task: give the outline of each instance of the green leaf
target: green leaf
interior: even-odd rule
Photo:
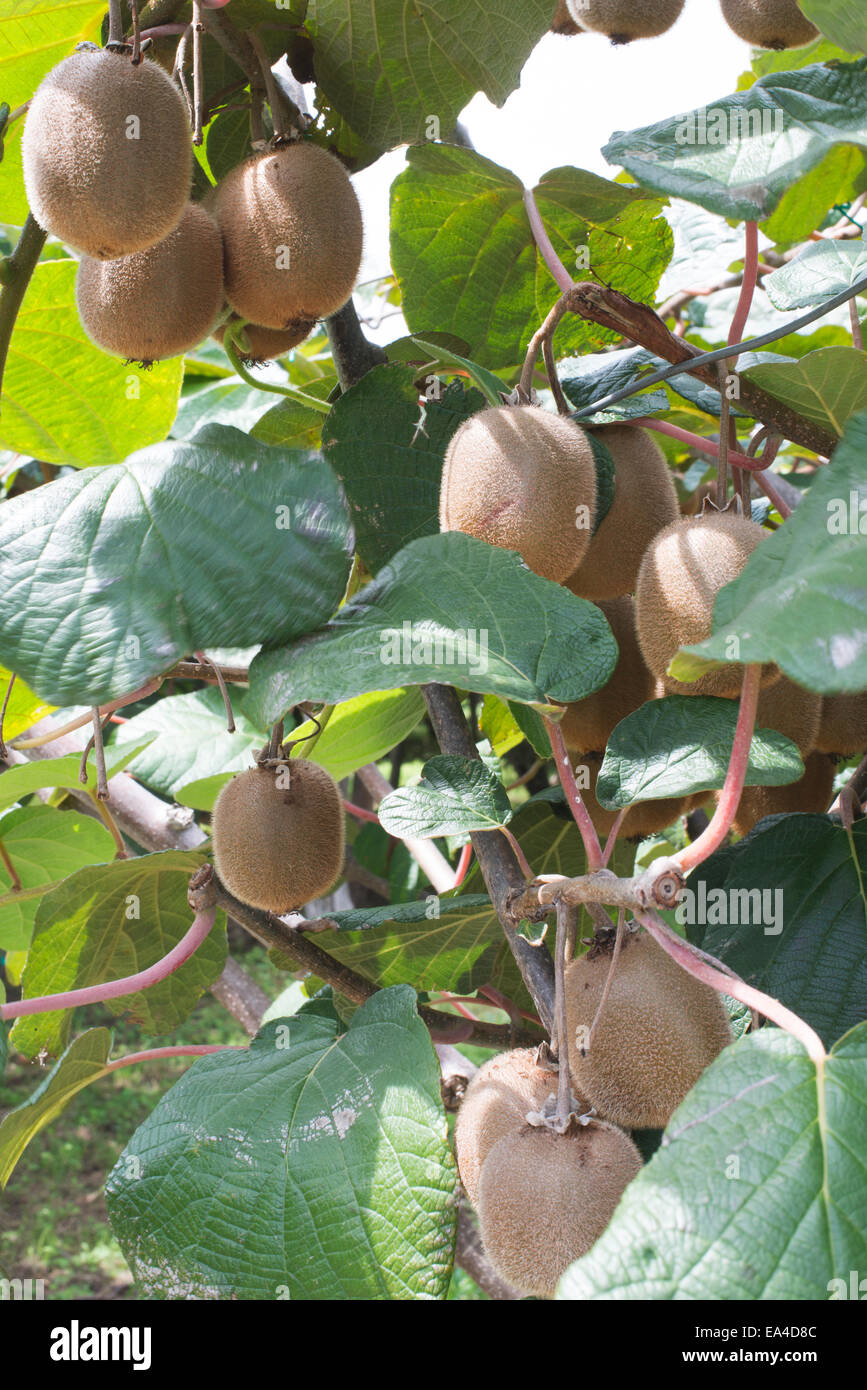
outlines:
[[[524,741],[524,733],[518,725],[508,705],[494,696],[486,695],[483,702],[479,725],[482,734],[487,737],[495,754],[500,757]]]
[[[41,893],[56,886],[58,881],[88,864],[111,861],[116,849],[112,836],[101,822],[76,810],[61,810],[38,804],[13,810],[0,821],[0,839],[15,868],[23,889],[33,892],[22,901],[0,901],[0,951],[27,950]],[[0,898],[11,894],[11,881],[4,866],[0,864]]]
[[[412,140],[448,138],[461,111],[477,92],[483,92],[499,107],[517,86],[522,66],[552,21],[549,0],[526,0],[518,7],[500,0],[417,0],[410,17],[402,0],[377,0],[376,7],[360,7],[347,0],[309,0],[303,25],[313,41],[316,79],[332,107],[343,116],[357,137],[383,151]]]
[[[329,920],[335,922],[339,931],[368,931],[387,925],[405,925],[439,921],[444,916],[458,916],[465,917],[475,909],[490,909],[490,897],[486,894],[463,894],[454,898],[443,895],[422,900],[416,899],[403,902],[365,908],[350,909],[329,914]]]
[[[193,439],[205,425],[230,426],[247,434],[270,409],[274,396],[250,386],[235,374],[220,378],[184,395],[180,403],[170,431],[174,439]]]
[[[214,178],[218,181],[246,159],[250,152],[250,109],[242,105],[236,110],[225,110],[217,113],[208,125],[206,140],[207,161]],[[242,92],[240,98],[241,102],[246,94]]]
[[[50,1072],[27,1100],[8,1113],[0,1124],[0,1186],[4,1187],[24,1150],[35,1136],[62,1113],[71,1100],[83,1089],[107,1074],[106,1064],[111,1050],[111,1032],[105,1028],[93,1028],[76,1038],[64,1052]]]
[[[775,307],[782,310],[815,307],[849,288],[867,275],[867,250],[860,241],[823,240],[811,243],[794,259],[764,278],[763,286]]]
[[[747,91],[720,98],[702,108],[632,132],[616,134],[602,152],[609,163],[623,166],[642,184],[663,194],[684,198],[729,219],[761,221],[772,213],[787,190],[811,171],[836,144],[867,146],[867,102],[862,64],[814,65],[798,71],[771,74],[759,80]]]
[[[304,404],[303,399],[286,397],[260,417],[250,432],[253,437],[271,445],[294,448],[319,448],[324,421],[322,414],[317,410]],[[337,377],[327,376],[319,380],[305,382],[303,388],[305,395],[311,395],[322,400],[328,400],[337,384]],[[293,361],[293,371],[297,368],[298,356]]]
[[[430,353],[430,359],[433,365],[458,367],[468,374],[491,406],[498,407],[502,404],[502,393],[509,393],[504,383],[486,369],[441,345],[428,341],[421,337],[414,337],[411,341],[421,348]]]
[[[289,647],[257,655],[250,669],[250,714],[269,725],[302,699],[335,703],[369,691],[436,682],[546,707],[550,699],[569,703],[604,685],[616,663],[616,646],[601,610],[526,569],[519,556],[456,531],[412,541],[373,581],[342,608],[324,629]]]
[[[36,760],[7,768],[0,778],[0,810],[12,805],[24,797],[46,787],[64,787],[77,791],[86,790],[92,797],[96,797],[97,779],[95,760],[92,756],[88,759],[87,780],[83,784],[79,779],[81,757],[76,755],[65,755],[55,758]],[[105,763],[109,783],[131,763],[137,752],[146,747],[146,740],[140,739],[134,747],[117,748],[111,745],[105,749]]]
[[[560,1285],[560,1299],[826,1301],[840,1278],[848,1289],[850,1270],[863,1271],[867,1257],[867,1193],[862,1137],[867,1125],[867,1024],[843,1038],[820,1070],[794,1038],[770,1026],[727,1047],[709,1067],[669,1123],[660,1149],[628,1187],[609,1227],[590,1252],[568,1270]]]
[[[158,363],[147,371],[105,354],[89,342],[78,319],[74,290],[76,262],[66,259],[42,262],[36,268],[14,328],[3,386],[3,408],[0,417],[0,446],[56,464],[69,464],[81,468],[118,462],[130,452],[164,439],[175,417],[183,373],[182,358]]]
[[[193,915],[187,901],[188,878],[205,860],[201,851],[169,851],[79,870],[42,898],[36,916],[33,939],[24,976],[25,999],[67,991],[133,975],[162,959],[181,939],[192,925]],[[192,957],[167,978],[145,990],[105,1001],[103,1006],[116,1016],[129,1012],[132,1020],[152,1035],[168,1032],[182,1023],[225,967],[226,939],[219,922]],[[14,1044],[26,1056],[34,1056],[43,1049],[56,1055],[68,1044],[74,1011],[69,1009],[18,1018],[13,1030]]]
[[[518,726],[539,757],[546,758],[553,756],[549,737],[541,716],[538,711],[526,705],[509,700],[509,709]]]
[[[752,367],[743,373],[746,378],[814,423],[840,437],[850,417],[867,408],[867,354],[854,348],[841,346],[822,348],[808,354],[795,363],[779,363]]]
[[[418,688],[388,690],[362,695],[337,706],[309,755],[311,760],[326,768],[338,782],[366,764],[377,761],[409,735],[424,716],[425,706]],[[315,732],[313,721],[307,721],[290,733],[293,740]],[[302,745],[300,754],[306,756]]]
[[[423,419],[416,382],[418,373],[411,367],[382,365],[365,374],[359,382],[340,396],[323,426],[323,450],[345,488],[355,528],[358,552],[371,573],[376,573],[411,540],[439,533],[439,494],[444,456],[451,437],[464,420],[485,406],[484,398],[474,390],[466,392],[458,382],[444,388],[440,399],[425,402]]]
[[[683,680],[685,671],[700,673],[692,657],[729,660],[734,649],[743,662],[776,661],[788,677],[823,695],[867,690],[867,636],[863,618],[867,607],[867,482],[863,464],[867,451],[867,414],[863,413],[850,421],[830,463],[822,468],[799,506],[785,524],[756,549],[740,576],[718,594],[714,607],[713,636],[676,657],[671,672]]]
[[[406,987],[377,994],[356,1012],[346,1030],[331,1017],[307,1011],[267,1024],[246,1051],[218,1053],[195,1062],[135,1133],[108,1180],[106,1191],[110,1220],[144,1298],[173,1298],[180,1287],[193,1298],[325,1300],[424,1300],[445,1298],[451,1272],[456,1213],[456,1176],[441,1099],[439,1065],[427,1031],[417,1016],[414,991]]]
[[[131,718],[117,729],[114,746],[119,748],[150,736],[147,748],[137,755],[129,765],[130,773],[160,796],[175,800],[180,789],[191,783],[210,778],[217,774],[232,774],[252,766],[252,752],[263,747],[264,733],[235,710],[235,733],[227,733],[226,713],[220,692],[215,686],[188,694],[165,697]]]
[[[523,360],[528,341],[561,294],[535,243],[523,201],[524,187],[514,174],[473,151],[462,147],[428,144],[407,151],[408,167],[392,184],[391,257],[402,291],[404,315],[412,333],[424,337],[431,327],[457,335],[469,345],[469,356],[484,367],[511,368]],[[672,238],[658,199],[580,170],[559,168],[546,174],[534,191],[539,211],[558,254],[570,270],[586,246],[595,275],[628,295],[652,302],[659,276],[671,252]],[[585,350],[612,342],[617,335],[572,315],[557,328],[558,351]]]
[[[861,188],[866,164],[864,151],[849,145],[839,145],[832,148],[813,169],[786,190],[772,215],[762,223],[762,233],[778,245],[795,245],[810,237],[827,219],[829,210],[840,204],[851,203]]]
[[[320,457],[269,448],[234,430],[210,425],[190,443],[170,442],[133,455],[122,464],[65,477],[5,503],[0,514],[0,643],[5,659],[44,698],[58,704],[98,705],[134,689],[198,647],[285,642],[321,624],[337,607],[346,585],[352,541],[344,500],[330,467]]]
[[[380,823],[387,832],[401,838],[414,837],[426,838],[497,829],[511,820],[513,814],[508,796],[499,778],[479,760],[454,756],[437,756],[427,761],[423,767],[421,780],[417,785],[399,788],[383,799],[378,808]]]
[[[798,814],[769,819],[736,845],[719,851],[693,872],[688,881],[688,893],[674,915],[694,942],[724,962],[755,987],[779,999],[814,1028],[828,1047],[867,1015],[867,907],[864,886],[867,881],[867,820],[857,821],[850,832],[824,815]]]
[[[636,802],[688,795],[698,791],[720,789],[725,782],[733,744],[740,702],[712,697],[674,695],[650,701],[621,721],[611,734],[597,782],[596,795],[601,805],[612,811]],[[745,785],[777,786],[797,781],[804,773],[804,766],[796,746],[785,736],[769,729],[755,729],[751,745]]]
[[[3,737],[10,742],[30,728],[46,715],[52,712],[54,707],[40,701],[22,680],[16,676],[3,719]],[[0,666],[0,709],[6,699],[11,672]]]
[[[800,0],[800,8],[821,32],[841,48],[854,53],[867,53],[867,21],[860,0]]]

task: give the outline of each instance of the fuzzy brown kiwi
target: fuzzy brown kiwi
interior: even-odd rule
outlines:
[[[298,142],[253,157],[232,170],[218,185],[213,207],[225,245],[226,298],[239,315],[266,328],[282,329],[299,320],[315,322],[338,311],[351,296],[361,262],[363,234],[360,206],[351,182],[342,164],[330,153],[309,142]]]
[[[690,809],[690,797],[674,797],[636,803],[628,811],[620,827],[619,839],[641,839],[662,831]],[[585,767],[588,771],[589,783],[586,787],[579,783],[580,794],[590,816],[598,835],[604,842],[614,825],[618,812],[602,808],[596,797],[595,790],[602,758],[599,753],[584,753],[576,767],[576,775]]]
[[[695,518],[683,518],[668,526],[653,539],[641,562],[636,589],[636,616],[639,641],[644,658],[652,672],[663,681],[667,694],[710,695],[734,698],[740,693],[744,668],[740,663],[727,664],[688,684],[666,675],[669,664],[681,647],[701,642],[711,635],[712,614],[717,592],[739,575],[752,553],[765,537],[760,525],[736,514],[711,512]],[[769,666],[763,670],[763,686],[780,677],[778,668]]]
[[[707,1067],[732,1038],[728,1017],[718,992],[689,976],[646,932],[626,936],[617,964],[611,989],[585,1057],[579,1050],[593,1022],[608,977],[614,939],[596,946],[569,964],[564,981],[570,1069],[575,1083],[605,1119],[628,1128],[662,1128]]]
[[[223,272],[222,245],[219,230],[211,217],[200,205],[189,203],[177,227],[154,247],[106,262],[82,256],[76,278],[76,299],[80,320],[89,338],[104,351],[122,358],[147,363],[175,356],[191,349],[210,333],[223,305]]]
[[[615,465],[615,494],[613,503],[590,542],[580,566],[566,581],[566,586],[578,596],[596,601],[615,598],[634,591],[641,560],[652,539],[679,516],[677,495],[665,457],[648,431],[629,426],[613,426],[590,432],[608,447]]]
[[[596,473],[593,451],[583,430],[572,421],[534,406],[486,408],[463,422],[451,439],[445,455],[440,497],[440,531],[460,531],[500,547],[518,551],[529,568],[541,576],[560,583],[577,568],[587,547],[591,522],[596,503]]]
[[[489,1152],[500,1139],[524,1126],[528,1112],[541,1112],[549,1096],[557,1092],[557,1074],[537,1064],[535,1049],[516,1049],[493,1057],[482,1066],[471,1081],[458,1112],[455,1133],[455,1143],[458,1166],[462,1182],[471,1203],[477,1207],[479,1182],[482,1166]]]
[[[825,697],[822,701],[820,720],[815,745],[817,751],[847,757],[863,752],[867,747],[867,692],[854,694]]]
[[[569,1265],[590,1249],[609,1224],[625,1188],[639,1172],[643,1163],[635,1144],[619,1127],[594,1119],[571,1134],[561,1135],[545,1128],[527,1125],[496,1142],[483,1165],[479,1187],[479,1225],[486,1254],[497,1272],[518,1291],[541,1297],[554,1297],[559,1280]]]
[[[798,782],[776,787],[749,787],[744,789],[733,824],[738,835],[746,835],[763,817],[792,813],[825,813],[832,802],[835,771],[835,759],[821,753],[813,753],[805,758],[805,774]]]
[[[657,682],[646,666],[638,644],[633,600],[628,595],[599,603],[598,606],[608,622],[619,649],[618,661],[613,674],[604,687],[582,700],[568,705],[561,721],[561,728],[567,748],[576,752],[599,752],[605,749],[609,737],[616,724],[654,696]]]
[[[607,35],[613,44],[622,45],[637,39],[655,37],[669,30],[681,15],[686,0],[567,0],[569,10],[576,23],[585,29]]]
[[[147,249],[166,237],[177,225],[189,200],[192,174],[192,150],[188,114],[180,92],[163,69],[148,59],[133,67],[129,57],[101,50],[85,50],[71,54],[47,74],[31,100],[22,139],[22,160],[28,202],[39,225],[69,245],[95,259],[110,259]]]
[[[280,914],[295,910],[328,890],[342,871],[344,844],[344,815],[339,789],[326,770],[308,760],[292,758],[277,772],[259,766],[238,775],[222,788],[213,810],[212,827],[214,858],[219,878],[228,890],[247,905]],[[289,786],[283,785],[288,767]]]
[[[720,0],[724,19],[733,32],[750,44],[768,49],[783,50],[808,44],[819,36],[819,31],[804,15],[794,0]]]
[[[284,329],[277,330],[250,323],[246,324],[243,330],[243,342],[236,342],[237,348],[242,349],[241,359],[247,366],[275,359],[289,352],[307,338],[315,326],[315,321],[308,320],[295,322]],[[226,333],[227,324],[222,324],[215,330],[213,337],[222,344]]]
[[[566,0],[558,0],[551,26],[551,32],[566,36],[573,36],[585,32],[575,22],[569,11]]]

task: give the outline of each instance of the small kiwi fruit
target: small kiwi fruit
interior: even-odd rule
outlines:
[[[833,758],[821,753],[812,753],[805,758],[805,774],[796,782],[781,786],[758,786],[744,788],[732,826],[738,835],[745,836],[763,817],[792,813],[825,813],[832,802],[835,771],[835,762]]]
[[[565,1270],[592,1247],[610,1223],[624,1190],[641,1169],[642,1161],[634,1142],[618,1127],[595,1119],[564,1136],[544,1127],[524,1126],[495,1143],[482,1167],[478,1203],[479,1225],[485,1251],[495,1270],[519,1292],[551,1299]]]
[[[280,914],[291,912],[326,892],[342,872],[344,845],[344,813],[339,788],[326,770],[311,761],[293,757],[276,770],[257,766],[238,775],[223,787],[214,806],[212,821],[213,850],[217,872],[225,887],[246,905]]]
[[[807,45],[819,36],[819,31],[804,15],[795,0],[720,0],[724,19],[732,31],[751,45],[768,49],[783,50]]]
[[[804,758],[815,749],[819,729],[822,701],[822,697],[782,675],[776,683],[760,692],[755,723],[756,727],[775,730],[791,740]]]
[[[155,246],[107,262],[82,256],[76,278],[76,298],[80,320],[89,338],[104,351],[121,358],[148,363],[181,354],[191,349],[210,333],[223,305],[223,265],[220,232],[211,217],[200,205],[189,203],[177,227]]]
[[[662,1128],[707,1067],[732,1038],[728,1017],[719,994],[684,971],[646,932],[625,937],[606,1003],[585,1057],[579,1051],[593,1022],[607,980],[614,945],[613,934],[568,965],[564,982],[570,1069],[574,1081],[605,1119],[628,1128]]]
[[[535,1048],[514,1050],[496,1055],[482,1066],[471,1081],[458,1112],[455,1131],[455,1146],[460,1177],[471,1203],[477,1207],[479,1182],[482,1166],[489,1152],[500,1139],[524,1126],[528,1112],[541,1112],[549,1096],[557,1092],[557,1073],[537,1065]]]
[[[849,757],[867,750],[867,692],[825,697],[822,701],[820,720],[815,745],[817,751]]]
[[[39,225],[75,249],[95,259],[111,259],[149,248],[164,238],[179,224],[191,192],[192,152],[188,115],[181,93],[161,67],[146,59],[135,67],[128,56],[92,48],[72,53],[46,75],[32,98],[22,138],[23,171],[29,205]]]
[[[576,24],[569,10],[566,0],[558,0],[551,26],[551,32],[566,36],[573,36],[583,32],[580,26]]]
[[[241,360],[248,366],[273,360],[289,352],[307,338],[315,326],[315,321],[301,320],[277,330],[250,323],[245,324],[241,341],[236,340],[236,345],[241,351]],[[226,324],[222,324],[215,330],[213,337],[222,344],[226,333]]]
[[[270,329],[284,329],[299,321],[315,321],[336,313],[352,295],[361,260],[363,233],[360,205],[347,172],[336,157],[308,141],[298,141],[250,158],[231,171],[217,187],[213,211],[222,233],[225,247],[226,299],[240,316]]]
[[[615,598],[634,591],[641,560],[649,544],[660,531],[679,517],[679,511],[676,492],[664,454],[648,431],[631,426],[616,425],[590,432],[609,448],[615,467],[615,493],[612,505],[591,539],[581,564],[566,581],[566,586],[578,596],[596,601]]]
[[[596,475],[593,451],[583,430],[571,420],[530,406],[487,408],[466,419],[451,438],[445,456],[440,495],[440,531],[460,531],[504,548],[518,551],[529,568],[543,577],[561,583],[576,569],[586,551],[596,500]]]
[[[620,826],[619,839],[642,839],[662,831],[690,809],[690,797],[674,797],[640,802],[629,808]],[[602,759],[601,753],[586,753],[581,755],[581,762],[576,768],[577,773],[582,766],[588,768],[589,786],[579,786],[580,794],[599,837],[605,842],[619,813],[602,807],[596,797],[595,790]]]
[[[606,34],[614,45],[622,45],[638,39],[658,36],[670,29],[681,15],[686,0],[567,0],[569,11],[576,23],[585,29]]]
[[[627,595],[610,600],[597,603],[610,626],[619,650],[618,662],[612,675],[605,686],[579,701],[568,705],[561,721],[561,728],[567,749],[582,753],[603,751],[615,726],[629,714],[654,697],[657,682],[646,666],[638,643],[633,599]]]
[[[664,529],[651,542],[641,562],[636,589],[636,616],[639,641],[644,658],[652,672],[663,681],[667,694],[708,695],[736,698],[740,691],[744,670],[742,663],[728,663],[687,684],[667,675],[668,666],[680,648],[701,642],[711,635],[713,607],[718,592],[741,573],[754,549],[762,542],[765,533],[756,522],[730,512],[711,512],[699,517],[679,519]],[[763,686],[780,677],[778,668],[769,666],[763,670]]]

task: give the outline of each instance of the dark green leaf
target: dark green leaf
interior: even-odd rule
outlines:
[[[423,766],[421,780],[417,785],[399,788],[383,799],[378,808],[380,823],[391,835],[403,838],[467,834],[475,830],[494,830],[512,819],[512,809],[506,792],[499,778],[479,760],[453,756],[436,756]]]

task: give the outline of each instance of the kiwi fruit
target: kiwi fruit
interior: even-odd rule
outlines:
[[[575,22],[570,13],[566,0],[558,0],[551,26],[551,32],[567,36],[572,36],[584,32]]]
[[[650,670],[663,681],[667,694],[710,695],[734,698],[739,695],[745,667],[739,663],[726,664],[687,684],[667,675],[668,666],[680,648],[700,642],[711,636],[712,613],[717,593],[740,574],[752,553],[765,537],[759,524],[730,512],[711,512],[695,518],[681,518],[665,528],[652,540],[641,562],[636,589],[636,618],[640,647]],[[763,686],[780,677],[778,668],[769,666],[763,670]]]
[[[813,753],[805,758],[805,774],[797,782],[781,786],[762,787],[760,786],[744,788],[733,824],[738,835],[745,836],[763,817],[791,813],[825,813],[833,800],[835,762],[833,758],[821,753]]]
[[[569,11],[576,23],[582,28],[607,35],[615,45],[622,45],[637,39],[655,37],[669,30],[681,15],[686,0],[567,0]]]
[[[662,1128],[707,1067],[732,1038],[728,1017],[719,994],[684,971],[648,934],[642,932],[625,937],[603,1013],[594,1031],[591,1046],[583,1058],[579,1049],[593,1022],[609,974],[614,935],[566,966],[565,997],[570,1070],[575,1084],[588,1097],[602,1118],[629,1128]]]
[[[596,601],[615,598],[634,591],[641,560],[653,537],[680,516],[676,492],[664,454],[648,431],[629,426],[612,426],[592,433],[608,447],[615,465],[615,493],[612,505],[591,539],[581,564],[566,581],[566,586],[578,596]]]
[[[280,915],[295,910],[328,890],[342,871],[344,846],[344,813],[339,789],[327,771],[313,762],[299,758],[290,760],[276,771],[260,766],[239,774],[223,787],[217,799],[212,816],[213,851],[218,876],[228,890],[247,905]]]
[[[662,831],[690,809],[691,797],[674,797],[640,802],[629,808],[620,827],[619,838],[642,839]],[[602,808],[596,797],[595,790],[602,758],[600,753],[582,754],[582,763],[578,765],[587,767],[589,774],[589,786],[579,786],[580,794],[599,837],[605,843],[619,812]]]
[[[558,1082],[557,1073],[537,1065],[535,1049],[516,1049],[493,1057],[482,1066],[471,1081],[458,1112],[455,1133],[455,1146],[460,1177],[470,1202],[477,1207],[480,1173],[488,1153],[500,1139],[515,1132],[524,1125],[528,1112],[541,1112],[549,1095],[556,1093]]]
[[[751,45],[768,49],[781,50],[807,45],[819,36],[819,31],[802,13],[795,0],[720,0],[724,19],[732,31]]]
[[[815,749],[819,729],[822,701],[822,697],[790,680],[784,675],[774,684],[760,692],[755,723],[756,727],[775,730],[791,740],[804,758]]]
[[[847,757],[867,751],[867,692],[826,697],[822,700],[820,719],[815,744],[817,751]]]
[[[215,222],[201,206],[189,203],[177,227],[155,246],[107,262],[82,256],[76,278],[76,299],[80,320],[90,340],[107,353],[146,364],[187,352],[210,333],[223,305],[223,266],[221,237]]]
[[[641,1156],[631,1139],[618,1127],[595,1119],[564,1136],[544,1127],[525,1126],[499,1140],[492,1148],[482,1168],[478,1204],[479,1225],[485,1251],[495,1270],[515,1289],[529,1295],[553,1298],[559,1279],[570,1265],[588,1251],[610,1223],[624,1190],[641,1169]]]
[[[589,543],[590,527],[581,523],[592,518],[596,503],[596,474],[593,450],[583,430],[570,420],[533,406],[505,407],[486,408],[463,422],[450,441],[445,456],[440,495],[440,531],[460,531],[506,549],[518,551],[529,568],[542,577],[561,583],[578,567]]]
[[[580,701],[567,705],[561,723],[561,729],[567,749],[580,753],[599,752],[605,749],[611,732],[619,722],[654,696],[657,682],[646,666],[638,643],[633,599],[627,595],[607,601],[600,601],[597,605],[608,622],[619,649],[618,662],[612,675],[605,686]]]
[[[38,224],[73,248],[95,259],[112,259],[154,246],[177,226],[191,194],[192,148],[187,110],[179,91],[162,68],[146,59],[134,67],[129,57],[99,49],[74,52],[48,73],[32,98],[22,138],[23,172],[29,205]]]
[[[361,260],[363,233],[360,205],[347,172],[337,158],[314,144],[301,141],[255,156],[236,167],[218,184],[213,209],[224,239],[226,298],[240,316],[266,328],[285,329],[299,321],[314,322],[337,312],[352,295]]]
[[[289,352],[307,338],[315,326],[315,321],[303,320],[294,323],[283,329],[272,329],[259,325],[248,323],[244,325],[241,341],[236,340],[236,348],[240,349],[241,360],[248,366],[273,360]],[[213,334],[214,338],[222,344],[226,333],[226,324],[221,324]]]

